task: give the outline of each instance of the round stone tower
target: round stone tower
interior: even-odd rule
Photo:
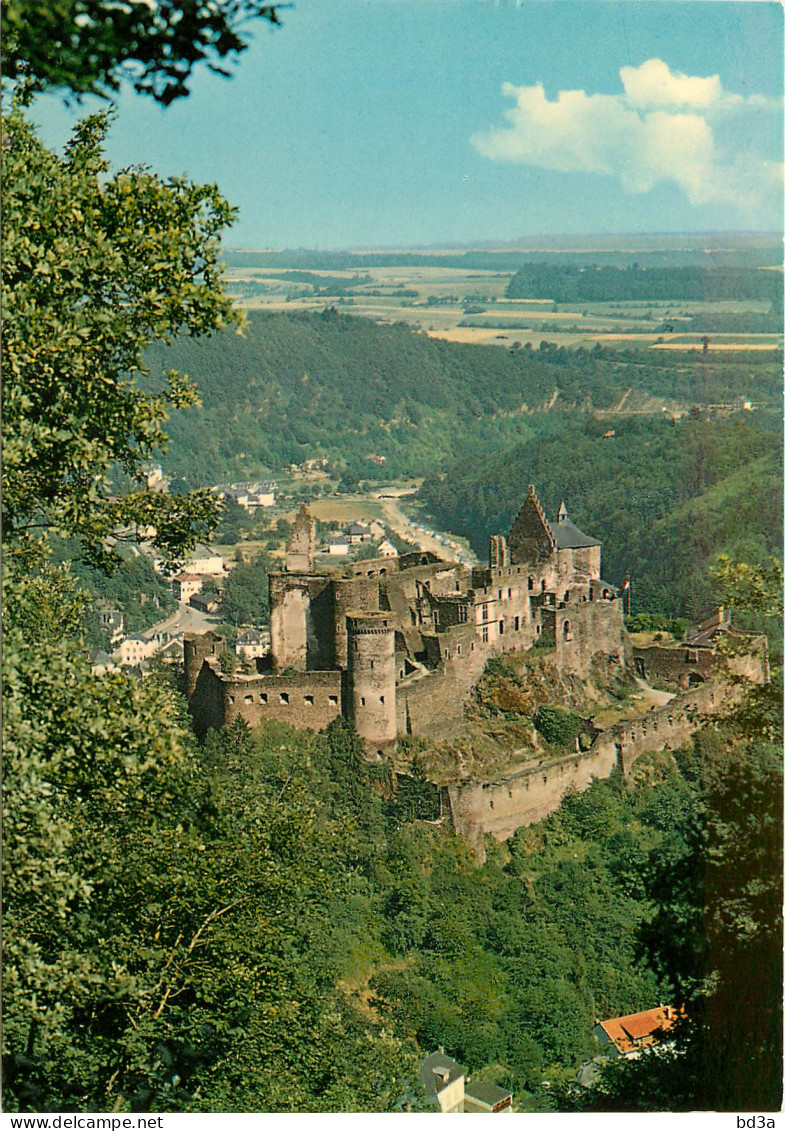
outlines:
[[[222,636],[210,631],[203,634],[187,633],[184,637],[184,662],[186,682],[186,694],[189,701],[196,687],[197,680],[205,659],[209,658],[218,659],[225,648],[225,642]]]
[[[392,614],[384,612],[347,613],[348,705],[356,732],[362,741],[366,756],[370,760],[379,761],[395,752],[397,731],[395,668],[395,632]]]

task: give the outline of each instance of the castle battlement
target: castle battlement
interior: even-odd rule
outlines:
[[[508,535],[492,537],[488,567],[465,566],[423,551],[351,563],[341,578],[314,570],[315,523],[302,507],[291,531],[284,570],[270,574],[272,675],[290,682],[296,698],[311,681],[315,692],[304,705],[315,708],[322,678],[328,675],[341,690],[338,703],[323,704],[325,711],[288,711],[294,725],[327,725],[335,707],[352,720],[371,759],[393,752],[397,732],[430,734],[461,717],[464,702],[490,657],[506,652],[524,652],[538,643],[552,643],[563,670],[585,675],[597,651],[625,663],[622,605],[616,588],[601,579],[601,544],[573,526],[562,503],[556,524],[549,523],[532,486]],[[268,717],[284,717],[294,701],[262,699],[263,691],[229,692],[243,682],[222,672],[216,662],[224,643],[214,635],[186,642],[187,685],[195,718],[203,725],[220,725],[239,714],[252,724]],[[222,685],[207,692],[207,682]],[[271,676],[253,675],[250,682]]]

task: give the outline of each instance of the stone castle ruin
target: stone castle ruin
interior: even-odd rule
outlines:
[[[554,524],[549,522],[531,486],[508,536],[492,536],[487,568],[447,562],[426,551],[351,563],[341,577],[314,570],[315,521],[302,506],[291,533],[283,571],[269,574],[271,659],[258,659],[256,672],[224,672],[220,663],[223,639],[212,632],[185,637],[185,669],[188,700],[197,734],[242,718],[252,727],[267,719],[282,720],[298,728],[323,729],[340,714],[351,721],[370,761],[387,760],[395,753],[398,734],[442,737],[461,724],[464,703],[491,657],[547,645],[559,671],[587,679],[593,660],[629,669],[701,701],[701,710],[717,709],[728,696],[728,662],[715,638],[735,632],[725,620],[703,626],[703,637],[679,648],[655,647],[633,651],[623,626],[623,601],[618,589],[601,578],[601,544],[574,526],[562,502]],[[639,753],[666,744],[669,724],[653,720],[642,748],[641,733],[599,736],[591,750],[559,761],[552,773],[526,771],[513,782],[450,786],[449,805],[455,826],[466,834],[486,830],[501,836],[555,808],[568,787],[586,788],[592,776],[606,776],[616,767],[626,770]],[[766,680],[765,638],[736,634],[736,670],[758,683]],[[679,718],[679,735],[687,716],[678,703],[669,716]],[[517,820],[521,794],[529,819]],[[488,800],[496,815],[482,813]]]

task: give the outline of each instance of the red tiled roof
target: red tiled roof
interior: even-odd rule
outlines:
[[[672,1027],[679,1015],[673,1007],[662,1006],[631,1015],[608,1019],[599,1023],[601,1027],[620,1053],[625,1054],[657,1043],[656,1034],[660,1031],[666,1031]]]

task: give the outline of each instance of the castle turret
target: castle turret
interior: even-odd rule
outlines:
[[[397,734],[395,668],[395,636],[394,619],[391,614],[383,612],[347,614],[348,671],[348,705],[356,732],[362,741],[367,759],[377,761],[395,752]]]
[[[201,670],[205,659],[210,658],[218,659],[225,648],[225,641],[221,636],[211,631],[203,634],[188,633],[184,637],[184,661],[186,685],[186,695],[189,700],[193,694]]]

